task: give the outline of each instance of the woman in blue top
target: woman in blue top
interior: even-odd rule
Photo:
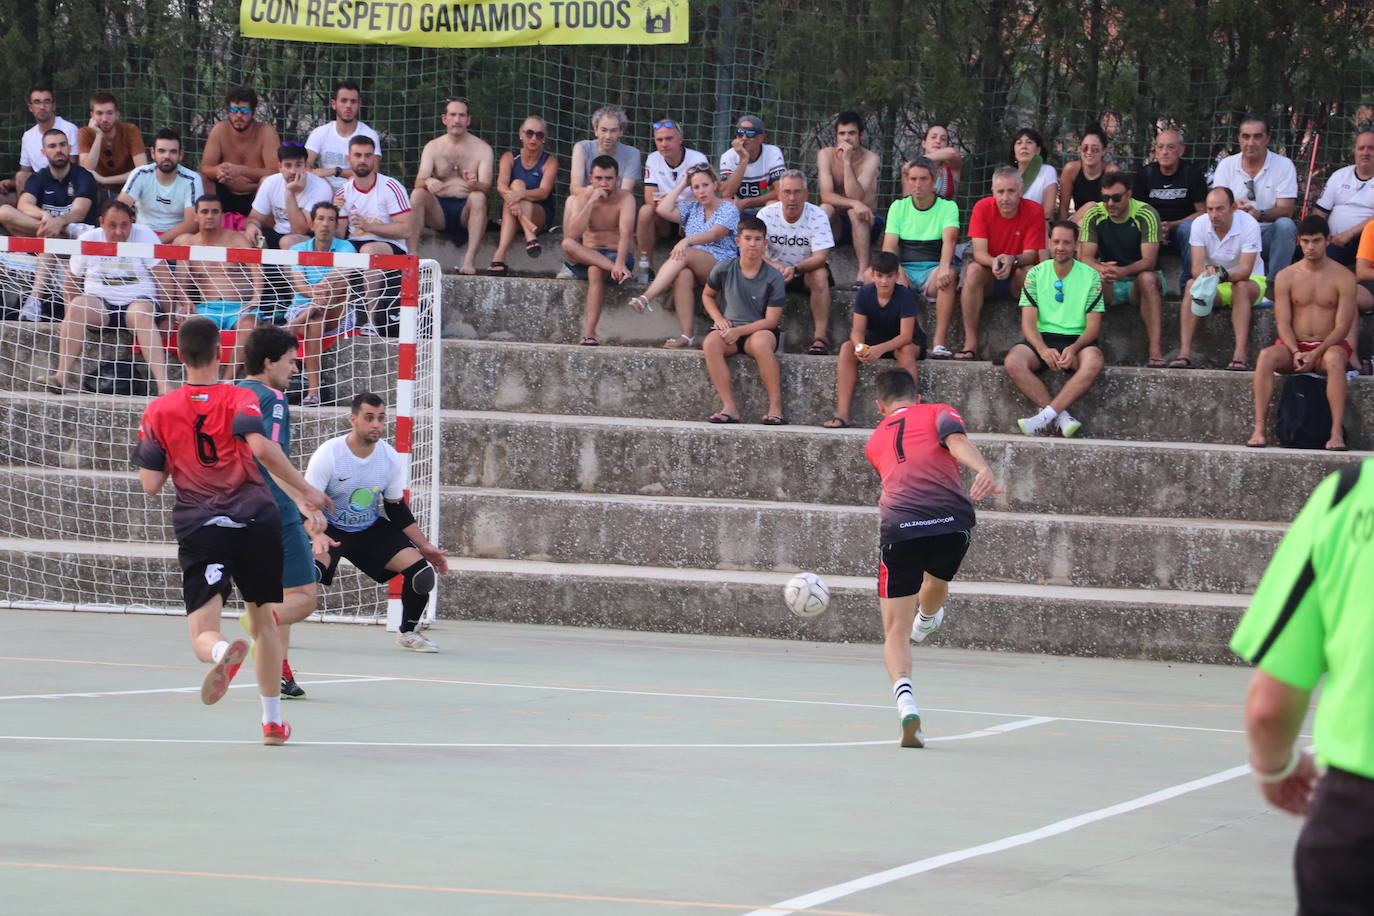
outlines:
[[[691,167],[673,188],[660,199],[656,207],[658,217],[681,224],[683,237],[675,246],[644,294],[630,300],[631,306],[641,313],[651,308],[650,301],[671,286],[681,334],[666,341],[663,346],[672,349],[691,348],[695,342],[693,335],[697,286],[703,286],[716,263],[739,257],[734,237],[740,213],[733,203],[720,198],[718,179],[709,165],[703,163]],[[689,184],[693,199],[679,202],[679,196]]]
[[[553,209],[553,191],[559,166],[558,159],[544,150],[547,129],[542,117],[530,116],[523,122],[519,134],[521,145],[520,150],[504,152],[500,161],[496,189],[504,201],[498,246],[488,269],[488,275],[503,276],[510,272],[505,260],[518,228],[523,230],[527,255],[537,257],[541,251],[541,245],[537,239],[538,232],[551,224]]]

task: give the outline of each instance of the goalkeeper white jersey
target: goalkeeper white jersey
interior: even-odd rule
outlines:
[[[310,458],[305,475],[309,483],[325,492],[334,505],[327,514],[330,524],[343,531],[361,531],[373,525],[381,515],[383,499],[401,500],[406,484],[406,468],[404,460],[388,442],[380,439],[367,459],[358,458],[349,447],[345,435],[328,440],[320,446]]]

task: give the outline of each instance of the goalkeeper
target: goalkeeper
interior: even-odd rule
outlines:
[[[332,498],[334,509],[328,513],[327,536],[338,544],[316,555],[322,585],[330,584],[341,555],[376,582],[385,582],[398,573],[403,577],[402,618],[397,643],[403,648],[419,652],[437,652],[437,646],[422,635],[417,628],[439,575],[448,573],[448,563],[443,551],[427,540],[403,499],[406,467],[393,447],[381,439],[388,419],[385,403],[377,394],[363,393],[353,398],[349,420],[352,432],[324,442],[309,460],[305,477]]]

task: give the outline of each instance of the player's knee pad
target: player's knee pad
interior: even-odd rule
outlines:
[[[420,560],[408,567],[402,574],[406,582],[415,593],[423,595],[429,594],[434,588],[437,583],[436,573],[432,566],[425,560]]]

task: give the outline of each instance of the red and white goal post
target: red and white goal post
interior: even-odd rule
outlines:
[[[265,307],[272,274],[285,302],[291,301],[279,278],[297,266],[348,271],[349,310],[387,308],[395,336],[378,336],[366,326],[322,340],[323,406],[301,407],[293,386],[291,450],[293,463],[301,470],[322,441],[347,432],[348,405],[355,394],[370,390],[384,398],[394,419],[390,439],[407,464],[409,506],[431,541],[439,543],[440,270],[436,262],[409,256],[97,242],[0,236],[0,405],[0,607],[52,610],[184,614],[174,536],[170,526],[171,486],[156,498],[143,494],[130,460],[139,420],[149,398],[145,356],[128,330],[89,329],[81,336],[68,391],[56,394],[45,385],[59,362],[65,305],[84,282],[69,275],[72,255],[83,255],[87,264],[124,265],[133,277],[152,260],[167,266],[175,290],[157,288],[159,299],[184,298],[191,305],[208,298],[191,267],[211,267],[238,280],[261,272]],[[377,585],[344,563],[333,586],[322,589],[317,619],[400,625],[399,577],[388,587]],[[180,315],[160,323],[174,383],[181,379],[172,330]],[[19,318],[37,280],[41,280],[42,320]],[[380,277],[383,295],[369,301],[365,276]]]

